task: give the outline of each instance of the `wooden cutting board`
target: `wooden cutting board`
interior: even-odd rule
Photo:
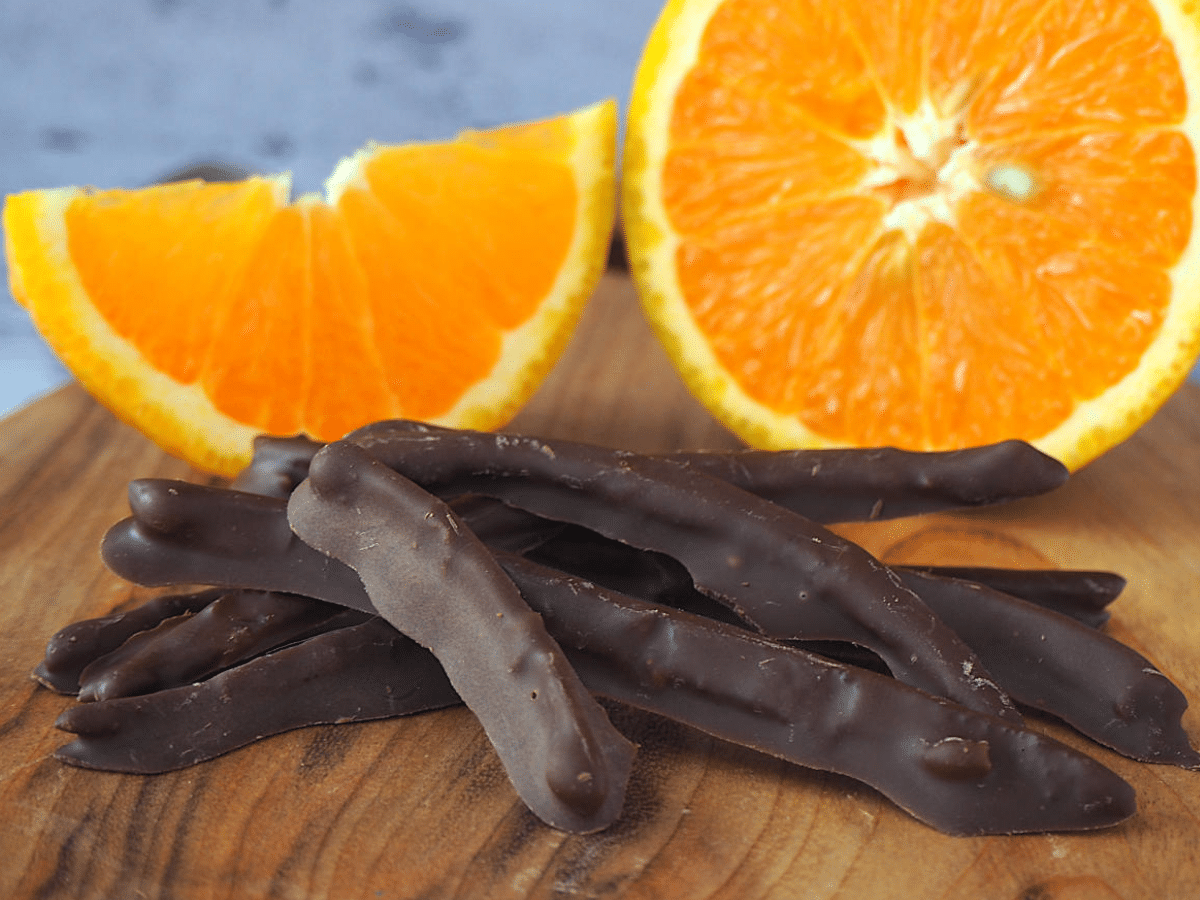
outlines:
[[[1099,834],[970,839],[942,837],[851,780],[801,769],[717,741],[646,714],[615,708],[613,720],[640,748],[622,821],[598,836],[568,836],[545,827],[520,805],[471,713],[457,709],[384,722],[303,729],[178,773],[143,777],[87,772],[60,765],[49,756],[66,738],[52,722],[73,701],[36,686],[28,676],[54,630],[145,595],[104,570],[96,548],[106,528],[125,514],[125,485],[132,477],[201,477],[124,427],[72,385],[0,423],[0,898],[471,898],[509,897],[968,898],[975,900],[1193,900],[1200,892],[1200,773],[1131,763],[1045,722],[1036,725],[1097,757],[1137,787],[1141,811],[1130,822]],[[1196,703],[1200,695],[1200,389],[1186,386],[1143,431],[1048,496],[995,509],[844,529],[888,561],[1105,568],[1127,575],[1130,585],[1114,607],[1111,631],[1156,662]],[[738,446],[687,394],[638,315],[628,280],[608,275],[560,366],[511,430],[640,449]],[[1190,711],[1184,723],[1200,741],[1200,711]]]

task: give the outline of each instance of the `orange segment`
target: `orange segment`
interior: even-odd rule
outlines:
[[[286,179],[253,178],[241,183],[213,185],[202,193],[185,184],[166,185],[151,192],[104,191],[77,196],[66,209],[67,249],[85,291],[116,333],[139,346],[151,365],[185,384],[194,381],[212,331],[211,307],[218,304],[268,228],[289,185]],[[171,321],[175,327],[169,331],[158,328],[158,321]],[[128,240],[128,235],[139,235],[138,241]]]
[[[933,3],[926,29],[925,51],[927,55],[925,85],[930,101],[941,116],[951,116],[961,111],[1018,47],[1024,46],[1049,6],[1048,0],[977,0],[973,3],[959,2]]]
[[[1035,25],[995,73],[988,78],[972,102],[966,121],[968,134],[982,141],[1078,128],[1109,129],[1115,126],[1139,128],[1180,124],[1187,106],[1187,90],[1173,42],[1163,32],[1159,12],[1148,0],[1057,0],[1047,4]],[[1165,10],[1171,11],[1172,2],[1160,0]]]
[[[455,258],[468,268],[471,264],[459,248],[439,246],[440,228],[431,235],[420,227],[426,222],[419,216],[394,216],[373,193],[353,189],[343,194],[336,207],[344,222],[352,249],[366,276],[367,300],[386,382],[401,407],[412,410],[415,418],[430,418],[444,413],[471,384],[486,376],[500,354],[501,334],[485,315],[468,315],[472,294],[463,290],[461,273],[454,271]],[[394,248],[402,246],[409,252],[397,255]],[[425,373],[419,379],[409,376],[413,371]],[[402,305],[403,316],[391,311]]]
[[[382,419],[399,415],[401,407],[389,387],[376,337],[375,322],[368,302],[366,275],[351,246],[345,220],[327,205],[314,203],[306,207],[309,216],[311,300],[305,344],[310,376],[304,391],[305,419],[314,433],[344,434],[356,427],[357,413],[344,399],[354,395],[363,406],[383,412]]]
[[[210,305],[203,366],[198,384],[223,414],[266,434],[293,434],[304,430],[302,391],[309,378],[305,341],[311,301],[308,226],[302,208],[290,206],[277,210],[228,293]],[[283,375],[302,390],[294,393],[268,389]]]
[[[692,142],[678,147],[667,159],[663,175],[664,190],[677,227],[689,233],[703,233],[726,221],[850,192],[870,170],[870,162],[861,152],[797,121],[790,127],[785,140],[756,137],[753,123],[746,123],[741,131],[721,129],[712,119],[694,129]],[[796,179],[796,171],[811,172],[812,178]],[[731,195],[740,198],[736,206],[724,202]]]
[[[614,213],[615,105],[610,100],[554,119],[466,133],[449,143],[398,147],[371,146],[339,164],[322,199],[309,195],[287,203],[288,177],[250,179],[233,185],[194,182],[130,191],[51,190],[10,196],[3,213],[12,285],[42,334],[84,385],[121,417],[197,466],[230,475],[247,463],[256,433],[295,434],[328,441],[373,420],[402,416],[483,429],[501,426],[520,408],[555,362],[603,270]]]
[[[724,368],[737,373],[747,392],[759,402],[790,411],[802,410],[816,399],[824,406],[821,383],[831,375],[816,359],[830,350],[828,322],[836,315],[841,285],[862,266],[863,252],[880,229],[881,203],[857,197],[800,205],[730,225],[680,247],[677,265],[680,281],[700,329],[710,338],[714,352]],[[786,235],[804,227],[811,239],[801,246],[786,240],[764,239],[764,234]],[[801,309],[826,309],[827,320],[796,314]],[[778,371],[794,372],[796,377],[787,380],[775,377]],[[752,302],[730,303],[729,297],[752,298]]]
[[[483,308],[497,327],[509,329],[526,320],[536,308],[536,299],[547,294],[569,249],[571,225],[578,202],[576,184],[566,167],[545,168],[543,154],[563,152],[562,135],[521,135],[509,130],[508,135],[522,148],[538,154],[514,153],[507,147],[465,143],[461,146],[396,148],[378,153],[364,169],[371,193],[400,221],[424,223],[421,236],[451,264],[440,274],[464,280],[465,297],[485,288],[490,298]],[[540,248],[521,268],[509,263],[532,243]],[[496,187],[490,191],[477,190],[485,175]],[[439,265],[424,266],[425,273],[438,273]]]
[[[1016,216],[1030,212],[1059,222],[1076,241],[1099,242],[1164,268],[1180,258],[1191,240],[1196,179],[1195,150],[1183,133],[1170,130],[1142,130],[1138,131],[1099,131],[1017,140],[1009,143],[980,145],[973,153],[977,178],[984,184],[1010,170],[1037,173],[1028,198],[1018,205],[992,193],[976,193],[976,197],[992,196],[996,213]],[[961,210],[963,223],[978,221],[981,211]]]
[[[903,235],[886,231],[873,244],[837,294],[823,325],[809,340],[804,369],[808,388],[796,413],[805,422],[828,433],[861,435],[865,443],[884,446],[903,439],[908,426],[922,423],[899,423],[879,413],[888,405],[903,404],[919,410],[922,382],[909,376],[921,366],[919,309],[916,301],[913,266]],[[901,352],[879,353],[880,347],[894,347]]]
[[[680,91],[693,93],[698,101],[710,96],[714,106],[726,105],[733,113],[743,104],[762,102],[772,111],[783,112],[789,107],[837,133],[853,137],[869,137],[885,121],[886,109],[877,83],[860,50],[838,4],[813,0],[790,0],[781,3],[768,0],[730,0],[717,6],[703,33],[701,50]],[[690,38],[690,26],[700,24],[685,17],[671,18],[669,6],[661,22],[679,27],[680,43]],[[691,102],[681,102],[675,109],[679,116],[689,116],[695,109]]]
[[[973,197],[963,234],[966,241],[984,249],[977,251],[989,268],[1010,273],[1015,284],[1009,295],[1024,297],[1022,305],[1029,308],[1028,341],[1039,348],[1044,365],[1061,376],[1063,399],[1086,400],[1098,396],[1104,389],[1132,371],[1160,330],[1172,295],[1165,271],[1119,247],[1078,243],[1075,230],[1051,218],[1014,213],[1010,205],[989,196]]]
[[[1184,378],[1200,346],[1200,246],[1193,235],[1200,112],[1187,96],[1200,96],[1200,13],[1180,0],[866,0],[671,0],[652,33],[635,81],[627,134],[623,191],[631,264],[647,316],[692,390],[723,421],[750,443],[770,447],[892,444],[915,449],[955,448],[1015,437],[1031,440],[1076,468],[1137,427]]]
[[[938,0],[859,0],[859,2],[841,4],[840,8],[889,108],[907,114],[914,114],[923,98],[928,51],[927,40],[929,19]]]
[[[916,249],[917,292],[922,312],[926,425],[930,444],[941,447],[980,445],[1025,428],[1049,429],[1071,410],[1057,368],[1046,363],[1046,346],[1038,330],[1032,297],[1014,282],[1012,269],[999,265],[987,267],[956,231],[937,223],[922,231]]]

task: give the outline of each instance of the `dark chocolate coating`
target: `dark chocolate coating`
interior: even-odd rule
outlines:
[[[436,659],[377,616],[364,623],[328,632],[227,670],[199,684],[189,684],[145,695],[76,705],[62,712],[56,726],[79,737],[54,753],[63,762],[92,769],[143,774],[170,771],[205,761],[265,737],[304,726],[384,718],[440,708],[459,701]]]
[[[252,462],[239,473],[230,485],[231,489],[267,496],[286,499],[294,489],[307,475],[309,465],[313,456],[323,445],[304,436],[284,437],[261,435],[254,439]]]
[[[885,519],[965,507],[989,505],[1048,492],[1064,484],[1070,472],[1060,462],[1022,441],[1010,440],[991,445],[952,451],[920,452],[889,448],[834,450],[687,452],[667,454],[666,458],[722,479],[820,523]]]
[[[725,481],[822,524],[884,519],[1001,503],[1048,492],[1066,483],[1070,471],[1060,462],[1023,441],[1009,440],[989,445],[952,451],[908,451],[891,448],[859,448],[796,450],[681,451],[652,455],[669,460]],[[455,430],[411,420],[394,420],[381,424],[392,430],[420,434],[453,434]]]
[[[490,546],[516,553],[525,553],[553,538],[567,527],[562,523],[549,520],[490,498],[476,495],[464,495],[451,499],[448,504],[460,520],[464,521],[477,536]]]
[[[116,574],[142,585],[208,584],[221,587],[269,590],[321,598],[338,597],[342,603],[372,614],[376,613],[354,571],[302,542],[289,528],[282,499],[165,479],[143,479],[130,482],[128,494],[133,516],[112,526],[101,541],[101,557]],[[272,566],[267,578],[263,570],[265,564]]]
[[[751,627],[727,606],[698,591],[685,567],[672,557],[654,551],[642,550],[607,538],[581,526],[570,525],[523,554],[532,561],[593,582],[605,588],[646,601],[673,607],[746,628]]]
[[[309,476],[288,500],[288,520],[295,532],[307,543],[352,567],[359,575],[376,610],[396,628],[434,652],[460,696],[479,719],[518,793],[535,814],[556,828],[583,834],[605,828],[619,817],[634,752],[578,678],[562,652],[481,541],[441,501],[377,461],[353,443],[336,442],[323,448],[312,460]]]
[[[201,680],[262,653],[326,630],[331,617],[344,621],[343,608],[297,595],[247,590],[225,591],[197,613],[165,620],[157,626],[130,637],[123,645],[91,662],[80,675],[80,700],[91,701],[142,694]]]
[[[1113,572],[1085,570],[1017,569],[965,566],[899,566],[898,571],[910,570],[973,582],[1069,616],[1090,627],[1101,628],[1110,618],[1107,608],[1122,592],[1127,583],[1125,578]]]
[[[286,500],[307,475],[312,457],[325,445],[303,436],[283,437],[261,435],[255,438],[252,462],[230,483],[230,489]],[[563,528],[562,524],[546,520],[487,497],[467,495],[457,498],[450,504],[456,515],[468,523],[473,531],[489,544],[520,553],[532,548]]]
[[[48,643],[44,657],[33,672],[33,677],[45,686],[64,694],[78,694],[80,674],[94,660],[118,648],[133,635],[151,628],[170,618],[201,610],[224,592],[221,588],[195,593],[162,595],[129,610],[73,623],[58,631]],[[174,583],[187,583],[183,580]]]
[[[1192,748],[1181,721],[1189,703],[1183,693],[1146,658],[1117,641],[1070,618],[975,583],[904,570],[899,574],[979,655],[989,670],[1016,701],[1058,716],[1086,736],[1133,759],[1192,768],[1200,767],[1200,755]]]
[[[768,637],[774,638],[844,640],[867,647],[883,658],[894,675],[906,683],[985,712],[1019,720],[1020,716],[974,654],[892,571],[861,548],[797,514],[718,479],[670,461],[564,441],[555,442],[466,431],[414,431],[407,422],[395,427],[385,422],[361,428],[347,437],[396,471],[440,496],[480,493],[551,519],[583,525],[613,539],[670,555],[686,566],[699,590],[723,602]]]
[[[572,648],[571,660],[592,691],[655,712],[665,712],[706,732],[812,768],[846,774],[875,787],[915,817],[949,834],[962,835],[1103,828],[1131,815],[1135,809],[1134,791],[1122,779],[1092,759],[1033,731],[928,695],[881,675],[827,661],[727,625],[635,600],[509,554],[496,554],[498,559],[564,647]]]

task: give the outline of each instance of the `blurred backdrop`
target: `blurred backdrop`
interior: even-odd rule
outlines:
[[[0,0],[0,193],[73,184],[136,187],[194,166],[214,163],[255,172],[293,171],[295,193],[319,189],[337,161],[371,139],[386,142],[447,139],[460,130],[558,114],[612,95],[625,106],[640,50],[663,0],[335,0],[125,0],[119,4],[84,0]],[[60,385],[67,377],[7,293],[7,273],[0,262],[0,416]]]

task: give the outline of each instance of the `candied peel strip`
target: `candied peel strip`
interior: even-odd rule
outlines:
[[[1059,462],[1023,441],[1012,440],[955,451],[920,452],[886,448],[862,448],[768,451],[680,451],[649,456],[670,460],[723,480],[822,524],[891,518],[993,504],[1044,494],[1064,484],[1070,472]],[[262,436],[256,439],[253,461],[231,484],[232,488],[284,498],[305,478],[310,458],[324,445],[303,437],[281,438]],[[455,434],[455,430],[408,420],[394,420],[390,425],[424,434]]]
[[[77,737],[56,751],[55,757],[65,763],[91,769],[151,775],[184,768],[236,750],[269,736],[311,725],[389,718],[443,707],[460,702],[436,659],[379,617],[332,630],[233,667],[199,683],[178,685],[148,694],[80,704],[64,710],[55,725]]]
[[[1042,494],[1064,485],[1069,473],[1062,464],[1023,441],[1012,440],[958,451],[919,452],[885,448],[874,449],[710,452],[695,451],[666,454],[665,458],[716,477],[822,524],[885,519],[960,508],[989,505]]]
[[[167,687],[196,682],[282,645],[300,641],[312,635],[349,624],[344,609],[297,595],[264,591],[235,589],[224,592],[192,615],[171,618],[132,636],[116,649],[94,660],[80,674],[79,699],[89,701],[149,693]],[[359,622],[366,614],[354,612]]]
[[[604,829],[621,813],[634,747],[615,730],[566,660],[562,652],[481,541],[441,501],[348,442],[335,442],[322,449],[312,460],[308,477],[289,498],[286,517],[293,530],[306,542],[358,572],[372,605],[397,629],[433,651],[446,670],[452,684],[481,723],[518,793],[534,813],[555,828],[580,833]]]
[[[134,635],[156,626],[167,619],[199,611],[225,592],[221,587],[202,592],[162,595],[131,609],[72,623],[57,632],[49,641],[43,657],[32,674],[35,680],[47,687],[64,694],[77,694],[80,687],[80,676],[86,667],[100,657],[117,649]]]

